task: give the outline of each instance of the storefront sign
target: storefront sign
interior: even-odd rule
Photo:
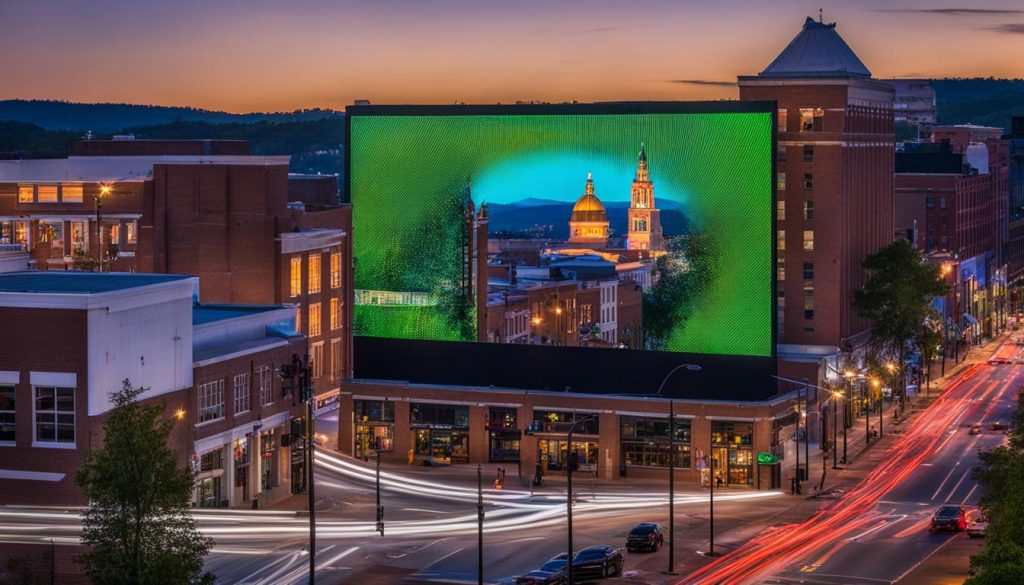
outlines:
[[[763,465],[775,465],[779,463],[778,457],[771,453],[767,452],[759,452],[757,456],[757,460],[758,464]]]

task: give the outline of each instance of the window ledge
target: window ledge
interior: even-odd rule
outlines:
[[[36,448],[69,449],[73,450],[77,448],[76,444],[72,442],[72,443],[44,442],[42,441],[33,441],[31,447]]]
[[[0,441],[0,447],[15,447],[17,446],[15,441]]]
[[[225,417],[222,416],[216,419],[212,419],[207,421],[196,423],[193,428],[199,428],[210,425],[215,423],[225,421]]]

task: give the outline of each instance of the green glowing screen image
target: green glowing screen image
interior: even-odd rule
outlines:
[[[408,339],[589,347],[755,356],[773,356],[773,269],[772,115],[768,112],[580,113],[481,114],[433,109],[428,114],[367,109],[349,116],[349,194],[353,209],[356,335]]]

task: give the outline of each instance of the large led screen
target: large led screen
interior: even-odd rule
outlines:
[[[403,339],[604,348],[772,357],[774,321],[773,117],[767,109],[679,103],[642,106],[484,107],[370,107],[349,109],[348,169],[355,261],[355,335]]]

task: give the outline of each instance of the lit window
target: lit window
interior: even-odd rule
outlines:
[[[295,315],[296,317],[295,326],[295,330],[301,332],[302,330],[302,311],[301,307],[297,307]]]
[[[317,253],[315,254],[310,254],[308,260],[308,269],[309,273],[308,280],[308,291],[310,294],[319,293],[321,290],[321,255]]]
[[[116,245],[120,243],[120,224],[114,224],[109,227],[110,244]]]
[[[16,430],[15,420],[16,408],[16,391],[13,385],[0,386],[0,442],[15,442]]]
[[[302,264],[301,257],[297,256],[290,259],[290,297],[297,297],[301,294],[302,270]]]
[[[311,303],[309,306],[309,315],[308,336],[317,336],[321,334],[321,303]]]
[[[804,173],[803,190],[809,191],[814,189],[813,173]]]
[[[238,414],[250,410],[250,377],[249,373],[243,373],[233,376],[234,407],[234,414]]]
[[[806,201],[804,201],[803,208],[803,220],[814,220],[814,202],[809,200]]]
[[[804,286],[804,319],[814,319],[814,286],[809,284]]]
[[[778,172],[777,175],[777,191],[786,191],[786,172]]]
[[[319,378],[323,376],[323,366],[324,342],[313,343],[311,347],[311,360],[312,374],[313,378]]]
[[[814,230],[805,230],[803,233],[803,250],[808,251],[814,251]]]
[[[61,198],[62,202],[71,203],[81,203],[83,200],[83,186],[80,184],[61,184]]]
[[[777,220],[786,220],[785,207],[785,201],[780,199],[777,203]]]
[[[800,108],[800,132],[819,132],[823,130],[823,122],[824,110],[821,108]]]
[[[34,185],[19,185],[18,190],[18,203],[34,203]]]
[[[58,201],[58,185],[37,185],[37,202],[42,203],[53,203]]]
[[[198,419],[200,423],[222,419],[224,415],[224,379],[206,383],[200,385],[198,391]]]
[[[785,230],[777,230],[777,249],[780,251],[785,251],[786,247],[785,246]]]
[[[785,281],[785,258],[781,257],[777,257],[777,281]]]
[[[126,223],[126,242],[129,244],[137,244],[137,221],[133,220]]]
[[[260,403],[264,405],[270,404],[275,400],[272,392],[273,382],[273,368],[271,364],[265,364],[260,366],[259,373],[259,381]]]
[[[35,442],[75,444],[75,388],[35,387],[34,391],[35,397]]]
[[[334,289],[341,287],[341,253],[332,253],[330,257],[330,268],[331,288]]]
[[[788,109],[778,109],[777,114],[777,131],[784,132],[787,130]]]
[[[341,375],[341,339],[336,338],[331,340],[331,347],[330,351],[331,355],[331,379],[336,381],[340,379]]]
[[[341,303],[339,298],[330,298],[330,326],[331,330],[335,330],[341,328]]]
[[[76,252],[80,251],[84,253],[88,249],[87,226],[87,222],[79,222],[71,222],[71,235],[72,251]]]

